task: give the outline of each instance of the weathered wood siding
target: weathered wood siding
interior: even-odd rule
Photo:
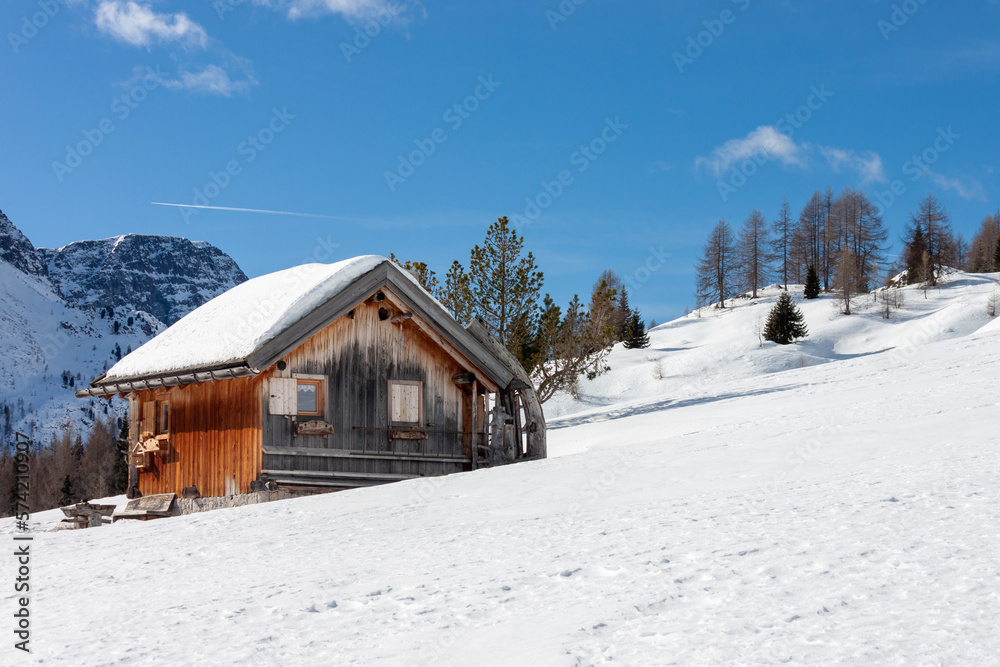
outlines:
[[[132,418],[130,439],[134,442],[143,428],[141,406],[143,402],[166,398],[170,401],[169,453],[154,456],[152,468],[139,474],[139,488],[143,495],[174,492],[180,496],[184,486],[196,486],[202,496],[219,496],[250,492],[250,482],[257,479],[260,469],[262,402],[262,378],[246,378],[195,384],[163,390],[137,392],[130,397],[130,412]]]
[[[354,308],[354,317],[340,317],[283,358],[287,366],[280,376],[302,374],[326,376],[328,386],[322,419],[334,427],[333,435],[293,435],[295,418],[268,414],[267,405],[263,407],[264,425],[263,443],[266,450],[311,448],[347,450],[354,452],[412,454],[433,457],[440,456],[464,457],[466,462],[371,459],[360,456],[323,457],[263,454],[263,469],[278,471],[308,471],[411,475],[444,474],[468,469],[471,452],[469,440],[461,435],[471,410],[471,400],[452,379],[453,374],[467,371],[409,320],[398,323],[379,319],[379,307],[387,307],[386,303],[371,302]],[[423,426],[427,431],[427,440],[390,439],[388,380],[419,381],[423,383],[422,400]],[[315,417],[299,417],[298,421],[306,421]]]

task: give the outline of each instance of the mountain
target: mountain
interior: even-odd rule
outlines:
[[[549,460],[142,523],[121,521],[85,534],[47,532],[37,575],[46,584],[32,593],[32,624],[41,635],[61,638],[32,645],[38,661],[104,666],[113,654],[137,663],[280,664],[319,662],[358,665],[555,665],[996,664],[1000,641],[996,628],[1000,453],[1000,319],[984,315],[995,276],[952,274],[939,290],[904,289],[904,305],[885,321],[868,295],[856,304],[855,315],[841,316],[832,297],[802,303],[801,287],[792,289],[810,327],[810,337],[790,347],[758,342],[753,325],[775,303],[777,289],[722,311],[708,308],[650,331],[650,348],[611,352],[612,373],[580,385],[585,401],[559,398],[564,417],[549,417]],[[142,627],[142,631],[94,641],[94,618],[109,627]],[[53,531],[58,510],[32,516],[33,531]],[[129,557],[98,567],[126,543]],[[0,535],[15,534],[14,520],[4,519]],[[198,637],[195,648],[177,637]]]
[[[189,312],[234,285],[246,281],[247,277],[230,257],[210,244],[175,237],[129,234],[106,239],[73,242],[59,249],[37,249],[47,266],[48,276],[68,304],[82,308],[108,307],[143,310],[169,326]]]
[[[0,260],[27,274],[37,276],[45,276],[47,272],[44,260],[20,230],[15,227],[4,213],[0,210]]]
[[[182,316],[247,278],[232,259],[210,244],[175,237],[131,234],[102,240],[76,242],[57,249],[38,249],[0,212],[0,434],[8,444],[16,429],[29,435],[41,445],[68,428],[84,436],[99,417],[124,414],[125,404],[122,400],[78,399],[72,393]]]

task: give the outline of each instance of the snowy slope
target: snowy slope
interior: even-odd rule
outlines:
[[[761,306],[669,323],[654,333],[655,346],[681,378],[653,380],[646,351],[613,353],[615,373],[586,388],[590,406],[551,423],[551,450],[564,455],[534,463],[146,523],[121,523],[97,530],[50,533],[51,519],[37,525],[32,580],[33,657],[17,662],[86,665],[130,664],[561,665],[781,664],[995,664],[1000,648],[995,616],[1000,593],[995,554],[1000,553],[1000,354],[1000,328],[979,318],[984,278],[972,277],[919,301],[912,295],[899,321],[830,318],[829,303],[806,304],[815,339],[797,349],[759,348],[748,326]],[[13,607],[13,592],[3,592],[4,606]],[[733,345],[732,359],[717,352]],[[812,364],[795,368],[800,355]]]
[[[100,318],[96,313],[68,306],[44,278],[23,273],[6,262],[0,262],[0,407],[5,437],[12,437],[6,428],[22,431],[38,442],[45,442],[68,425],[81,435],[88,433],[96,418],[121,414],[124,404],[117,401],[111,404],[97,399],[80,400],[73,396],[74,388],[87,385],[95,371],[99,373],[116,360],[118,352],[123,354],[139,345],[162,328],[162,324],[144,312],[116,311],[114,318]],[[113,319],[119,320],[119,331],[114,333]]]
[[[650,331],[650,347],[643,350],[625,350],[621,344],[617,345],[610,360],[611,372],[592,381],[580,380],[580,401],[565,395],[556,396],[544,406],[549,419],[614,404],[682,397],[724,380],[749,377],[885,352],[895,358],[906,358],[918,346],[934,341],[955,339],[997,323],[986,315],[986,304],[991,293],[1000,288],[996,282],[1000,274],[968,274],[956,271],[941,278],[941,288],[924,291],[914,286],[901,288],[903,304],[887,321],[881,313],[881,304],[868,295],[854,300],[851,317],[840,314],[841,301],[830,294],[815,300],[803,300],[801,284],[789,288],[807,323],[810,335],[799,343],[786,347],[760,341],[754,327],[763,323],[781,291],[776,285],[761,291],[759,300],[732,299],[725,309],[707,307]]]

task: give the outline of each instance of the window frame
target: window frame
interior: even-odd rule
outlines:
[[[390,379],[388,382],[388,390],[387,399],[388,403],[387,416],[390,427],[422,427],[424,420],[423,393],[423,387],[424,383],[420,381]],[[417,386],[417,421],[393,421],[392,416],[392,411],[393,389],[394,385],[407,386]]]
[[[169,436],[170,430],[170,402],[169,398],[158,398],[155,400],[154,415],[154,427],[155,431],[154,435],[159,439],[165,439]],[[166,416],[166,427],[164,427],[164,413]]]
[[[326,397],[327,392],[326,376],[318,375],[294,374],[292,378],[296,381],[295,400],[296,398],[295,412],[295,416],[300,417],[308,417],[321,418],[325,415]],[[298,401],[298,389],[300,385],[312,385],[316,387],[316,411],[300,411]]]

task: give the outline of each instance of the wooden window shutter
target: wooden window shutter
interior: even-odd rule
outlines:
[[[268,383],[269,398],[268,403],[269,414],[276,415],[297,415],[297,380],[294,378],[289,378],[271,377]]]
[[[144,432],[148,432],[152,434],[156,434],[156,420],[155,401],[142,401],[142,410],[140,430],[140,435]]]
[[[416,424],[420,423],[421,382],[408,382],[390,381],[390,422],[398,424]]]

